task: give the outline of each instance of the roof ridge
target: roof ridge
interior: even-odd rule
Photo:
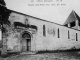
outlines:
[[[76,13],[73,9],[73,14],[74,14],[77,20],[78,20],[77,15],[76,17]]]
[[[79,19],[79,17],[73,9],[72,12],[71,12],[63,25],[65,25],[69,23]]]

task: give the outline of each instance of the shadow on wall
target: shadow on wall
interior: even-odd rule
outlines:
[[[16,29],[17,27],[18,26],[28,28],[36,29],[37,31],[37,26],[33,25],[29,25],[29,24],[26,25],[22,23],[18,22],[14,22],[14,25]]]
[[[63,50],[50,50],[42,51],[38,51],[37,54],[49,53],[54,53],[65,52],[80,52],[80,49],[76,49],[72,48],[71,49]]]

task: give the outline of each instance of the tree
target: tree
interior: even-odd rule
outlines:
[[[4,0],[0,0],[0,5],[5,6],[6,6],[6,4]]]
[[[7,24],[9,23],[8,18],[10,12],[5,6],[6,4],[4,0],[0,0],[0,22],[1,26],[4,22],[4,24],[8,23]]]

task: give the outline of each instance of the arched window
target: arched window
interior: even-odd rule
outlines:
[[[78,41],[78,34],[76,32],[76,41]]]
[[[70,34],[68,29],[68,39],[70,39]]]
[[[30,39],[31,37],[31,35],[26,31],[24,31],[23,35],[22,33],[22,38],[25,38]]]
[[[58,38],[60,38],[60,32],[58,27]]]
[[[43,27],[43,36],[46,36],[46,29],[44,24]]]

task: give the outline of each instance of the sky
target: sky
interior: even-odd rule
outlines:
[[[41,0],[9,0],[5,0],[6,6],[7,8],[15,11],[30,15],[31,16],[32,16],[43,19],[49,21],[54,22],[59,24],[63,24],[66,20],[73,9],[80,17],[80,11],[79,13],[80,9],[80,0],[61,0],[63,1],[59,0],[45,0],[46,1],[53,1],[51,2],[44,2],[44,0],[42,0],[40,1],[42,2],[38,2]],[[39,4],[44,4],[44,6],[40,5]],[[55,4],[56,5],[51,5],[51,4]],[[47,3],[48,5],[49,6],[46,5]],[[60,5],[62,4],[63,4],[65,5]],[[38,6],[35,5],[37,5],[38,3]],[[34,5],[32,5],[33,3]],[[59,5],[57,5],[58,3]],[[32,1],[34,2],[31,2]]]

